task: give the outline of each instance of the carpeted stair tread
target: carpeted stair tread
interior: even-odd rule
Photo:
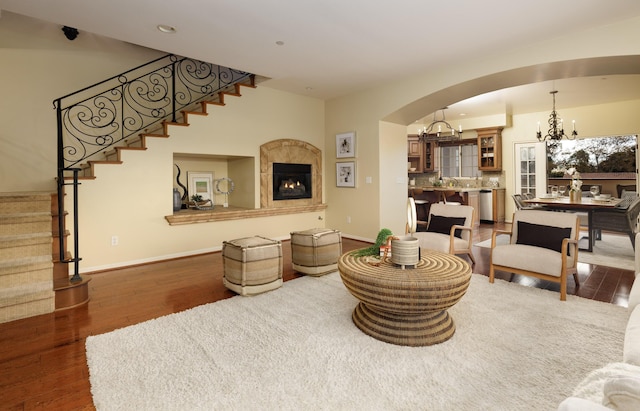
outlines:
[[[31,192],[27,192],[23,193],[0,193],[0,215],[5,214],[9,214],[31,212],[46,212],[51,210],[51,193]]]
[[[0,288],[0,307],[4,307],[12,305],[24,303],[33,300],[49,298],[54,295],[52,283],[52,279],[47,281],[35,282],[34,283],[17,285],[9,288]]]
[[[51,293],[47,292],[43,292],[38,295],[31,295],[29,301],[18,303],[0,308],[0,323],[7,322],[49,313],[53,312],[55,308],[55,299],[52,291]]]
[[[45,255],[38,255],[36,256],[30,256],[12,259],[0,260],[0,276],[7,274],[12,274],[17,272],[21,272],[51,267],[53,263],[51,256]]]
[[[52,193],[32,192],[21,192],[19,193],[0,193],[0,323],[51,312],[55,309],[55,293],[53,289],[53,266],[52,253],[53,247],[52,224]]]

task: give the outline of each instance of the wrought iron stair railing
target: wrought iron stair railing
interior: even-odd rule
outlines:
[[[80,281],[78,249],[78,203],[77,196],[81,163],[104,156],[108,150],[127,143],[127,140],[149,130],[161,127],[163,121],[176,122],[181,112],[201,102],[211,100],[212,96],[230,86],[254,78],[252,74],[213,64],[169,54],[98,83],[54,100],[53,104],[57,115],[57,162],[58,208],[61,216],[64,211],[64,186],[73,185],[73,204],[74,212],[73,227],[74,253],[71,259],[64,257],[64,239],[61,238],[60,261],[76,264],[72,281]],[[70,174],[72,179],[70,183],[64,181]],[[61,221],[60,232],[64,229]]]

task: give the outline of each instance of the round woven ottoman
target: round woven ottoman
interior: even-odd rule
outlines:
[[[337,270],[337,263],[339,258],[342,253],[341,231],[325,228],[314,228],[310,230],[291,232],[291,241],[292,265],[293,269],[301,273],[314,276],[320,276]]]
[[[355,257],[346,252],[339,258],[338,267],[344,285],[360,302],[356,307],[352,315],[353,322],[360,330],[374,338],[389,343],[408,346],[425,346],[441,343],[451,338],[455,331],[455,325],[447,310],[461,299],[466,292],[471,278],[471,268],[467,262],[453,255],[423,249],[421,259],[413,269],[402,269],[391,262],[389,257],[376,266],[370,263],[370,257]]]

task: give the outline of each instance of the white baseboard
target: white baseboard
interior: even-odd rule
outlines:
[[[87,267],[80,267],[80,273],[83,274],[92,273],[127,267],[157,262],[179,258],[192,256],[220,251],[222,250],[222,246],[218,246],[210,248],[188,251],[189,252],[178,253],[135,260],[99,266]],[[69,271],[73,271],[71,265]]]
[[[136,260],[98,266],[86,267],[80,267],[80,274],[87,274],[127,267],[152,263],[179,258],[186,257],[215,252],[218,252],[222,250],[222,246],[218,246],[209,248],[194,250],[186,252],[159,256]],[[367,238],[341,233],[342,237],[365,242],[375,243],[375,240]],[[275,240],[286,241],[290,240],[290,236],[283,236],[279,237],[274,237]],[[73,266],[70,264],[70,271],[73,275]]]

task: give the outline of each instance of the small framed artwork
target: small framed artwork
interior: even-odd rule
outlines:
[[[355,132],[345,132],[347,133],[336,134],[336,158],[344,158],[355,157],[355,151],[356,145],[355,136]]]
[[[213,190],[214,172],[196,172],[188,171],[188,190],[190,198],[189,199],[190,201],[192,196],[197,195],[201,196],[203,202],[204,201],[211,200],[213,204]]]
[[[336,162],[336,183],[337,187],[355,187],[355,162]]]

